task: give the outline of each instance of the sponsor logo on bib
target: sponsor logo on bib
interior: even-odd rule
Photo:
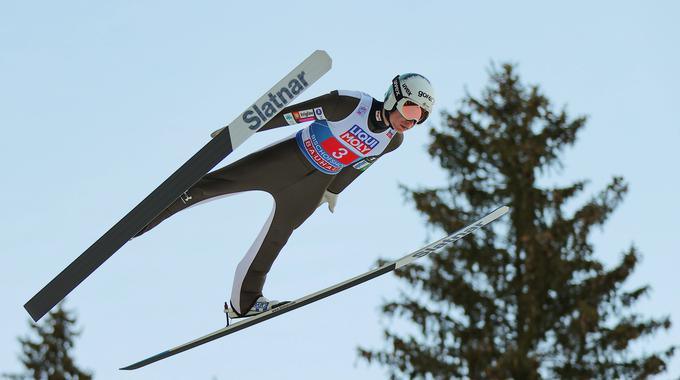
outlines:
[[[358,150],[361,154],[365,155],[378,145],[379,145],[379,141],[361,128],[357,125],[355,125],[339,137],[350,146]]]

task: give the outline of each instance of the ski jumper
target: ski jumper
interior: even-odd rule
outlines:
[[[217,197],[252,190],[266,191],[273,196],[274,202],[273,210],[253,244],[237,267],[232,289],[231,304],[235,311],[240,314],[247,312],[261,295],[267,275],[274,261],[294,230],[302,224],[316,209],[325,191],[339,194],[379,157],[399,147],[403,139],[402,135],[386,125],[382,117],[383,103],[364,93],[349,91],[334,91],[328,94],[285,108],[258,131],[267,130],[311,121],[312,123],[285,140],[251,154],[225,167],[207,174],[143,229],[138,235],[145,233],[172,215],[179,211]]]

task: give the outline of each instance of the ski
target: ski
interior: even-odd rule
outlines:
[[[332,63],[330,56],[324,51],[318,49],[296,67],[265,94],[243,112],[231,123],[213,135],[211,140],[150,194],[29,300],[24,306],[35,322],[41,318],[136,234],[181,195],[280,111],[285,106],[330,70]]]
[[[409,254],[399,259],[357,276],[278,307],[258,315],[230,325],[199,338],[120,369],[125,370],[134,370],[212,341],[260,323],[343,291],[395,270],[409,264],[415,260],[430,254],[440,252],[451,245],[456,241],[499,218],[509,211],[508,206],[502,206],[476,221],[449,235]]]

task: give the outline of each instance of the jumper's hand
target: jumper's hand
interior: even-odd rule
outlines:
[[[336,205],[337,201],[338,194],[331,193],[330,191],[326,190],[323,195],[319,205],[320,206],[324,203],[328,203],[328,208],[331,213],[333,213]]]

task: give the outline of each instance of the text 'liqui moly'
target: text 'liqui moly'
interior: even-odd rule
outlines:
[[[354,125],[354,126],[340,136],[340,138],[351,146],[358,150],[360,153],[365,155],[378,145],[379,141],[366,132],[360,127],[358,125]]]

